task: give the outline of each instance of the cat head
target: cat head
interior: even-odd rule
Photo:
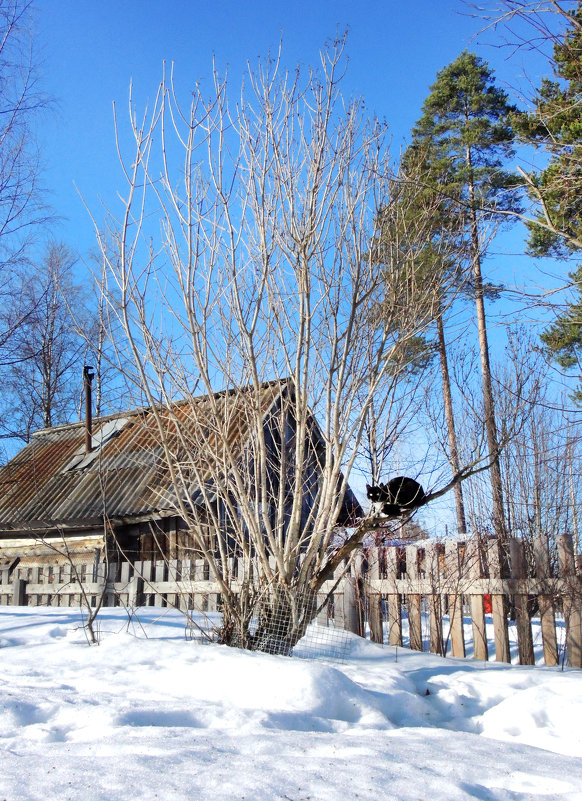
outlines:
[[[373,503],[377,503],[381,501],[386,500],[386,489],[385,485],[370,485],[366,484],[366,490],[367,498]]]

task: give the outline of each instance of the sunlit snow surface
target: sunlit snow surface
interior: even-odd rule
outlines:
[[[336,801],[347,799],[415,801],[450,801],[473,798],[485,801],[582,800],[582,671],[523,667],[440,658],[399,648],[381,647],[351,636],[344,662],[269,656],[186,640],[184,622],[179,613],[152,608],[139,612],[139,621],[129,624],[122,609],[106,609],[99,620],[101,645],[88,647],[77,610],[0,607],[0,801],[153,801],[157,799]]]

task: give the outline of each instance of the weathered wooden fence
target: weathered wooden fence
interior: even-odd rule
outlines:
[[[526,556],[522,540],[510,539],[508,548],[502,552],[496,540],[436,543],[368,549],[357,556],[347,575],[330,579],[321,590],[320,601],[333,590],[329,603],[319,614],[318,623],[334,625],[370,637],[374,642],[402,645],[402,620],[407,617],[410,648],[423,650],[422,613],[429,622],[431,653],[465,657],[464,622],[471,620],[474,658],[484,660],[490,657],[486,632],[486,609],[493,621],[495,659],[510,662],[508,616],[515,618],[520,664],[535,664],[531,620],[533,614],[540,619],[545,664],[556,665],[559,658],[555,618],[557,612],[565,617],[567,660],[572,667],[582,667],[582,582],[575,560],[571,538],[560,537],[557,548],[557,565],[551,565],[547,542],[539,541]],[[0,605],[29,605],[78,606],[87,601],[93,605],[103,596],[105,606],[122,605],[132,609],[144,606],[166,606],[210,612],[220,611],[219,585],[211,579],[205,560],[171,560],[163,562],[54,564],[30,563],[0,569]],[[238,564],[233,560],[231,573],[236,579]]]
[[[360,555],[359,594],[367,608],[371,640],[383,642],[387,633],[388,643],[395,645],[402,644],[402,618],[404,609],[408,620],[410,648],[422,651],[421,613],[423,608],[428,611],[431,652],[444,655],[449,651],[455,657],[465,657],[464,618],[471,619],[474,658],[484,660],[490,658],[486,630],[486,605],[490,610],[494,631],[495,660],[510,662],[508,619],[510,615],[515,619],[520,664],[535,664],[531,620],[534,613],[540,620],[544,658],[546,665],[558,664],[558,646],[556,634],[556,612],[564,615],[566,633],[566,646],[569,665],[582,668],[582,581],[577,569],[571,537],[562,536],[557,542],[557,565],[552,569],[547,541],[534,542],[527,559],[523,541],[511,538],[503,551],[495,539],[462,543],[428,543],[422,548],[416,547],[375,549],[368,556],[366,564]],[[448,633],[444,639],[443,616],[448,618]]]

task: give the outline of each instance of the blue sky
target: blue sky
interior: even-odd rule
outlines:
[[[220,69],[227,68],[236,86],[247,64],[277,48],[281,36],[284,44],[284,63],[290,67],[317,63],[319,50],[327,39],[349,26],[349,70],[344,83],[344,93],[363,97],[369,111],[388,121],[392,136],[394,153],[406,139],[437,72],[466,48],[475,50],[493,65],[502,84],[515,84],[523,66],[520,55],[507,62],[507,52],[472,41],[482,24],[468,16],[464,3],[435,0],[320,0],[289,2],[259,0],[252,3],[193,0],[36,0],[36,45],[40,56],[43,85],[58,103],[53,111],[45,115],[39,128],[39,139],[46,168],[45,181],[55,213],[63,218],[51,233],[85,258],[94,244],[92,226],[79,191],[92,211],[99,213],[100,198],[109,203],[122,182],[116,158],[112,118],[112,101],[119,106],[122,121],[126,112],[130,79],[139,105],[155,95],[163,60],[175,62],[179,85],[186,99],[189,87],[197,80],[209,80],[213,54]],[[526,65],[535,83],[546,65],[540,60]]]
[[[62,218],[50,232],[86,260],[95,245],[93,226],[79,193],[99,219],[101,200],[110,205],[123,185],[115,148],[112,107],[115,100],[122,123],[127,119],[128,91],[131,80],[139,109],[155,96],[164,61],[174,62],[182,100],[188,101],[189,89],[197,80],[210,82],[213,55],[220,70],[228,69],[232,84],[237,88],[247,64],[275,49],[283,38],[283,63],[288,67],[316,65],[320,48],[331,37],[349,28],[349,69],[343,84],[344,95],[363,97],[368,112],[388,121],[394,155],[404,146],[438,70],[453,60],[464,49],[474,50],[492,65],[500,85],[508,90],[522,85],[526,72],[534,87],[548,70],[547,61],[530,53],[519,53],[510,59],[506,50],[473,39],[483,24],[467,15],[468,7],[459,0],[323,0],[233,2],[218,0],[35,0],[36,43],[44,89],[57,101],[53,110],[45,114],[39,127],[39,141],[46,169],[44,178],[55,214]],[[487,278],[510,284],[536,272],[530,259],[507,254],[523,252],[523,233],[517,228],[495,244],[494,253],[486,262]],[[502,301],[488,308],[490,339],[499,346],[506,321],[516,316],[516,307]],[[483,37],[499,44],[493,34]]]

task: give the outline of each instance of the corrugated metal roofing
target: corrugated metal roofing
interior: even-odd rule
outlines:
[[[178,463],[184,459],[185,449],[198,451],[197,461],[201,466],[221,458],[219,444],[225,435],[230,447],[239,448],[248,440],[251,423],[257,413],[266,414],[280,395],[285,381],[263,384],[259,393],[225,392],[181,402],[168,409],[148,409],[93,419],[94,459],[82,458],[85,433],[85,422],[35,432],[31,441],[18,455],[0,470],[0,532],[64,526],[89,526],[100,521],[105,511],[110,519],[136,519],[172,512],[167,499],[173,497],[172,484],[159,440],[155,414],[161,415],[170,430],[177,431],[176,420],[180,421],[180,435],[173,438],[172,449]],[[200,435],[200,419],[208,419],[208,427],[204,432],[204,446],[194,438]],[[249,398],[253,404],[249,415]]]

